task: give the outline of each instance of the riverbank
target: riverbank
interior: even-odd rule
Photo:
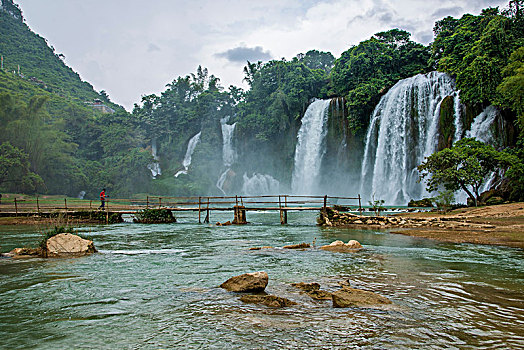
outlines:
[[[524,202],[506,204],[474,208],[463,208],[452,211],[446,214],[440,214],[432,212],[416,213],[408,213],[394,216],[400,216],[407,219],[412,218],[427,219],[439,219],[444,223],[442,227],[435,226],[400,228],[391,229],[390,232],[400,234],[437,240],[446,242],[461,243],[468,243],[506,246],[524,249]]]
[[[445,214],[430,212],[405,213],[388,216],[380,216],[376,217],[362,216],[346,213],[342,213],[328,208],[327,215],[322,213],[319,224],[325,226],[331,226],[364,229],[368,228],[385,230],[392,233],[456,243],[471,243],[478,244],[499,245],[524,249],[524,203],[512,203],[506,204],[473,208],[461,208]]]

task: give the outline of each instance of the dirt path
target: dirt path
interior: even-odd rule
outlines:
[[[398,215],[403,218],[438,218],[446,224],[441,227],[432,227],[394,228],[389,231],[395,233],[438,240],[447,242],[484,244],[495,245],[500,245],[524,249],[524,203],[520,202],[507,204],[474,208],[469,208],[459,209],[446,214],[439,214],[431,212],[421,213],[410,213]]]

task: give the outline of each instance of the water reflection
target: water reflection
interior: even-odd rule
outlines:
[[[522,327],[524,323],[524,280],[523,251],[510,248],[439,243],[397,235],[361,230],[324,229],[315,226],[313,214],[291,213],[289,227],[278,226],[278,214],[250,214],[251,225],[236,227],[220,227],[196,224],[190,215],[178,218],[179,223],[170,225],[143,225],[126,223],[105,227],[84,227],[82,234],[94,240],[101,253],[79,259],[33,260],[0,260],[0,338],[5,348],[175,348],[395,348],[518,348],[524,346]],[[293,282],[320,282],[323,289],[336,290],[342,280],[349,280],[352,286],[377,292],[391,299],[394,307],[333,309],[329,301],[314,301],[289,285]],[[216,287],[232,275],[259,270],[268,271],[270,279],[267,291],[297,301],[299,306],[281,309],[241,303],[235,294]],[[331,253],[316,249],[297,251],[274,249],[250,251],[253,246],[281,247],[289,243],[312,242],[316,238],[317,246],[339,239],[360,241],[366,249],[354,254]],[[18,246],[34,244],[39,241],[38,231],[5,229],[0,239],[3,252]],[[223,214],[214,216],[217,222],[232,219]]]

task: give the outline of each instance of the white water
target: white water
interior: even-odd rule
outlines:
[[[418,182],[418,172],[416,168],[424,159],[436,150],[438,143],[438,127],[440,108],[443,99],[448,96],[457,97],[453,80],[446,74],[438,72],[432,72],[427,74],[420,74],[410,78],[402,80],[395,84],[380,101],[373,113],[367,135],[361,174],[361,194],[368,200],[374,194],[375,198],[385,200],[387,204],[404,205],[411,199],[418,199],[427,194],[424,188],[424,184]],[[456,118],[460,117],[460,113],[455,113]]]
[[[200,140],[201,132],[199,132],[189,140],[188,145],[186,152],[185,157],[182,163],[184,169],[177,172],[174,176],[177,177],[181,174],[187,174],[189,167],[191,163],[193,153],[195,148]]]
[[[480,141],[493,145],[495,141],[494,136],[491,130],[491,127],[496,118],[498,114],[497,108],[491,105],[490,105],[474,119],[472,124],[471,129],[466,132],[466,137],[473,137]]]
[[[231,169],[230,168],[232,164],[236,161],[237,155],[234,149],[232,140],[235,127],[237,123],[229,124],[226,123],[229,121],[229,116],[221,119],[221,126],[223,142],[222,153],[223,164],[226,169],[223,172],[217,180],[216,186],[225,196],[226,194],[223,188],[224,184],[227,179]]]
[[[328,109],[330,104],[330,100],[317,100],[310,104],[302,119],[302,124],[297,135],[298,141],[296,147],[294,161],[294,168],[292,178],[292,190],[294,194],[303,194],[312,195],[318,192],[318,183],[322,159],[325,153],[325,137],[327,133],[327,129]]]
[[[148,164],[147,168],[151,171],[152,177],[155,178],[159,175],[161,175],[161,168],[159,162],[159,158],[157,154],[157,149],[156,142],[153,138],[151,149],[153,150],[151,152],[155,162]]]
[[[252,177],[247,176],[244,172],[243,178],[242,193],[249,196],[279,194],[280,189],[280,185],[279,181],[273,178],[272,176],[265,174],[254,173]]]

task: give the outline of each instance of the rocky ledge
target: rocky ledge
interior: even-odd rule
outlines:
[[[465,227],[481,229],[487,229],[494,228],[494,225],[473,223],[463,218],[429,217],[413,217],[391,216],[362,216],[349,213],[343,213],[330,208],[321,211],[318,221],[319,225],[324,226],[351,226],[355,227],[362,226],[369,226],[377,228],[405,228],[428,227],[450,228]]]

